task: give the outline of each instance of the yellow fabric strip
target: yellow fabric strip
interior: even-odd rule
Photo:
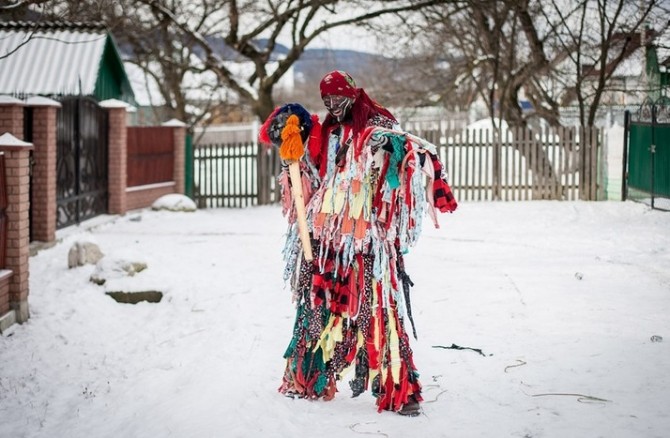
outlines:
[[[318,342],[314,347],[313,352],[317,351],[320,346],[322,350],[324,363],[328,361],[332,358],[336,344],[343,340],[342,325],[343,318],[331,315],[329,319],[328,323],[324,329]]]
[[[346,195],[345,191],[339,190],[335,193],[334,207],[333,209],[335,214],[340,214],[344,206]]]
[[[333,192],[332,188],[328,188],[324,194],[323,197],[322,205],[321,210],[322,213],[333,213],[333,201],[332,203],[333,196]]]
[[[351,204],[350,212],[350,216],[354,219],[360,218],[366,198],[365,191],[361,191],[354,195]]]

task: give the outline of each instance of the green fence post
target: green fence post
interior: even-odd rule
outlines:
[[[187,133],[185,140],[185,158],[184,162],[185,166],[185,184],[184,188],[185,192],[185,195],[194,200],[194,195],[193,190],[194,182],[193,180],[194,176],[193,165],[194,167],[193,142],[193,137],[192,133]]]
[[[630,123],[630,111],[626,110],[624,113],[624,137],[623,141],[622,176],[622,182],[621,191],[622,201],[626,201],[628,193],[627,191],[628,165],[628,149],[629,145]]]

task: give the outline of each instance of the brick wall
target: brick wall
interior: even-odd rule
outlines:
[[[13,323],[19,317],[21,322],[25,321],[29,316],[27,304],[28,286],[28,252],[29,244],[28,211],[29,197],[27,196],[29,184],[28,169],[29,149],[24,150],[12,148],[7,149],[0,146],[5,155],[8,208],[6,212],[7,226],[6,270],[0,270],[0,331],[7,325]],[[9,133],[18,139],[23,139],[24,129],[24,105],[22,101],[6,96],[0,96],[0,135]],[[26,205],[16,205],[17,199]],[[17,168],[17,158],[20,158],[19,163]],[[19,168],[24,165],[24,171]],[[20,240],[25,236],[25,241]],[[24,302],[20,301],[23,296]]]
[[[29,286],[28,281],[29,273],[28,269],[29,253],[29,155],[28,150],[6,152],[6,171],[8,182],[8,206],[7,211],[8,221],[7,244],[7,267],[14,271],[10,282],[10,302],[16,304],[27,301]]]
[[[173,176],[175,183],[175,193],[184,194],[185,192],[185,149],[186,129],[187,125],[185,123],[175,119],[173,119],[161,125],[165,127],[172,127],[174,130],[174,170]]]
[[[100,105],[108,110],[109,118],[109,141],[108,145],[109,149],[108,168],[108,189],[109,195],[108,208],[109,214],[123,214],[128,210],[127,205],[126,193],[127,181],[127,136],[126,123],[127,117],[126,104],[116,101],[103,101]]]
[[[32,184],[32,224],[32,238],[36,241],[51,242],[55,239],[57,212],[57,143],[56,120],[59,103],[52,101],[51,106],[46,103],[33,109],[33,122],[32,139],[34,147],[33,157],[34,161]],[[49,100],[41,98],[45,101]]]
[[[186,131],[185,127],[174,127],[174,148],[175,146],[174,155],[175,158],[174,169],[175,193],[184,194],[185,192],[185,147]]]
[[[6,211],[7,223],[6,269],[11,270],[12,274],[8,283],[8,297],[10,309],[14,311],[16,321],[23,323],[29,318],[28,300],[29,284],[29,194],[30,187],[29,166],[30,153],[33,148],[32,144],[21,142],[15,138],[0,142],[0,151],[4,151],[7,195],[7,207]],[[6,296],[5,291],[1,291],[0,296]],[[5,302],[0,307],[7,308]],[[5,315],[0,314],[0,318]]]
[[[11,271],[5,270],[0,270],[0,316],[4,315],[10,311],[9,288],[9,284],[11,277]]]
[[[175,193],[175,183],[167,183],[165,184],[159,184],[148,186],[140,186],[127,189],[126,193],[127,209],[132,210],[148,207],[152,205],[155,200],[165,195]]]
[[[15,137],[21,140],[23,139],[24,127],[24,103],[16,99],[0,96],[0,135],[9,132]]]

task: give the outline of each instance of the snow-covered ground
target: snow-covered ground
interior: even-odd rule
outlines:
[[[31,320],[0,337],[0,437],[139,437],[359,437],[667,437],[670,423],[670,215],[632,202],[539,202],[463,203],[454,215],[440,216],[441,228],[435,231],[427,220],[423,237],[405,260],[414,284],[412,299],[419,340],[412,343],[424,387],[424,415],[409,419],[389,412],[377,414],[370,392],[352,399],[346,381],[340,382],[338,396],[331,402],[288,399],[277,393],[284,364],[282,356],[290,338],[294,311],[282,279],[281,247],[285,223],[278,207],[197,211],[190,213],[146,210],[97,220],[58,232],[61,243],[31,258],[30,297]],[[99,286],[88,281],[94,266],[67,269],[67,252],[76,241],[95,241],[107,257],[140,257],[149,267],[136,276]],[[165,294],[161,303],[119,304],[103,293],[118,288],[160,291]],[[483,351],[443,349],[454,344]]]

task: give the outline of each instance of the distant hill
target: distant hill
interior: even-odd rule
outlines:
[[[314,77],[321,78],[326,72],[334,70],[344,70],[351,74],[354,78],[364,76],[367,69],[373,65],[377,66],[388,63],[388,59],[382,56],[353,50],[333,49],[307,49],[298,61],[294,65],[295,74],[297,79],[303,78]]]
[[[353,50],[318,48],[307,48],[305,51],[294,65],[294,71],[297,79],[300,80],[304,78],[315,77],[321,78],[326,73],[333,70],[343,70],[348,72],[355,77],[363,75],[368,68],[372,65],[378,65],[387,61],[383,56]],[[272,59],[276,59],[287,54],[289,49],[285,45],[277,44],[274,50]],[[264,47],[267,41],[264,39],[255,40],[259,47]]]

